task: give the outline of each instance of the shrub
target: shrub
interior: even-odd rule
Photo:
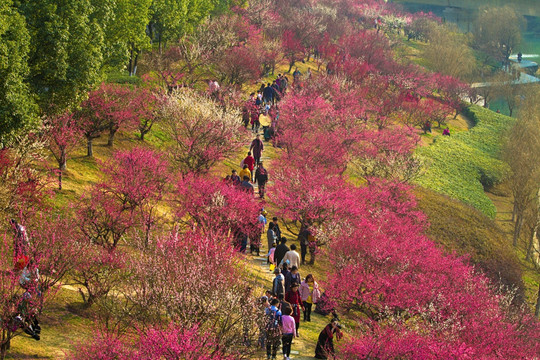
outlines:
[[[494,218],[496,211],[495,206],[484,193],[484,188],[488,188],[501,181],[506,176],[508,169],[506,164],[499,159],[501,148],[501,138],[503,134],[513,123],[513,119],[473,105],[465,110],[466,115],[470,117],[476,125],[469,131],[456,134],[449,137],[438,137],[432,146],[417,148],[417,155],[425,160],[431,166],[416,180],[417,184],[460,200],[478,209],[488,216]]]

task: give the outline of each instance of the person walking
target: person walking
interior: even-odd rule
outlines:
[[[274,230],[274,224],[271,222],[270,222],[268,227],[267,234],[267,240],[268,248],[270,249],[272,246],[272,244],[277,242],[277,238],[275,233]]]
[[[257,164],[258,165],[257,169],[255,173],[255,181],[258,185],[259,197],[264,200],[265,194],[265,186],[268,180],[268,172],[264,167],[262,161]]]
[[[281,263],[285,254],[289,251],[289,247],[286,245],[287,241],[287,240],[284,236],[283,238],[282,236],[280,245],[278,245],[275,251],[275,255],[274,255],[276,263],[276,266],[279,266]]]
[[[274,255],[277,244],[274,242],[269,250],[268,254],[266,255],[268,258],[267,263],[270,264],[270,271],[273,271],[275,268],[275,262]]]
[[[298,291],[299,287],[299,283],[293,283],[290,290],[285,294],[285,300],[290,303],[293,309],[293,313],[292,316],[294,317],[296,329],[296,336],[299,337],[300,315],[300,309],[304,310],[300,295]]]
[[[291,315],[294,310],[290,307],[284,307],[282,310],[282,348],[284,360],[290,360],[291,347],[293,339],[296,335],[296,324],[294,319]]]
[[[263,93],[263,100],[265,105],[272,105],[273,103],[274,96],[275,92],[275,90],[272,86],[271,83],[268,83],[266,87],[264,88]]]
[[[301,282],[301,278],[297,267],[296,266],[292,266],[290,270],[285,276],[285,292],[288,292],[291,288],[292,284],[295,283],[300,284]]]
[[[249,176],[245,176],[244,175],[243,180],[240,185],[241,189],[251,194],[254,194],[254,188],[252,184],[251,185]]]
[[[263,137],[272,123],[272,119],[269,114],[267,109],[265,109],[259,116],[259,123],[260,125],[263,129]]]
[[[255,162],[257,164],[259,163],[261,158],[264,147],[262,140],[260,139],[260,135],[257,134],[255,139],[252,142],[250,147],[250,151],[252,151]]]
[[[295,265],[298,269],[300,266],[300,257],[298,253],[296,251],[296,245],[292,244],[289,251],[287,251],[282,260],[284,262],[288,261],[291,268]]]
[[[240,171],[239,176],[239,177],[243,179],[246,175],[251,181],[251,172],[248,167],[248,165],[244,164],[243,169]]]
[[[267,359],[276,359],[278,349],[280,345],[282,332],[281,330],[282,318],[282,312],[276,307],[279,303],[279,299],[272,299],[270,303],[270,307],[266,311],[266,323],[265,327],[266,337],[266,345]]]
[[[328,325],[323,329],[319,335],[317,345],[316,344],[315,357],[317,359],[328,359],[329,356],[335,356],[334,344],[333,343],[334,337],[338,340],[342,338],[341,327],[337,318],[335,316]]]
[[[249,170],[250,170],[251,174],[254,175],[255,161],[255,160],[252,155],[251,152],[248,152],[246,158],[244,158],[241,164],[242,168],[243,168],[244,165],[247,165]],[[253,180],[253,176],[252,177],[252,182]]]
[[[301,265],[305,265],[305,259],[307,254],[309,242],[310,231],[309,231],[307,226],[303,225],[298,236],[298,240],[300,244],[301,250]]]
[[[300,295],[304,306],[304,321],[311,322],[311,312],[313,304],[317,303],[320,297],[320,292],[318,283],[314,279],[313,274],[308,274],[305,279],[301,284],[299,290]]]
[[[282,233],[279,226],[278,219],[277,217],[273,217],[272,220],[272,221],[274,224],[274,232],[276,233],[277,239],[281,239],[282,235]]]
[[[284,277],[281,273],[281,270],[277,267],[274,271],[275,277],[273,280],[273,285],[272,290],[273,296],[277,297],[280,294],[285,294],[284,283]]]

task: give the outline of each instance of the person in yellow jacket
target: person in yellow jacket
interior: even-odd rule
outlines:
[[[263,135],[266,140],[267,137],[265,136],[268,130],[272,123],[272,119],[268,112],[268,109],[264,108],[266,109],[259,115],[259,123],[263,130]]]
[[[251,173],[248,167],[249,166],[245,164],[243,167],[243,169],[239,172],[239,176],[242,180],[244,177],[244,176],[248,176],[250,180],[251,178]]]

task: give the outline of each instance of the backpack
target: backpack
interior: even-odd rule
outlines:
[[[281,278],[275,277],[273,281],[273,288],[276,296],[279,294],[284,294],[284,290],[283,281],[282,282]],[[277,281],[277,285],[276,283]]]
[[[281,330],[282,323],[282,319],[281,315],[278,315],[277,311],[269,310],[272,312],[269,314],[267,314],[267,318],[265,330],[266,330],[267,338],[269,339],[273,339],[280,338],[282,335],[282,328]]]

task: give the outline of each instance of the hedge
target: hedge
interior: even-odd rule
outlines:
[[[508,172],[508,166],[500,160],[502,136],[513,123],[514,119],[475,105],[472,105],[465,110],[465,114],[474,122],[475,126],[468,131],[458,133],[449,137],[441,136],[437,137],[431,146],[417,148],[416,153],[427,165],[425,172],[416,180],[416,184],[460,200],[478,209],[491,218],[495,217],[496,209],[490,199],[485,195],[484,190],[503,180]]]

